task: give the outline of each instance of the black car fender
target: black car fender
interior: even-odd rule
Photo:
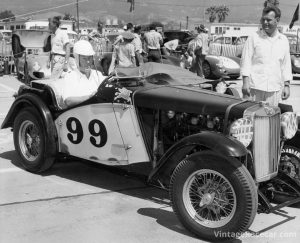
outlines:
[[[42,99],[38,95],[30,93],[26,93],[17,97],[10,109],[1,126],[1,129],[12,127],[15,119],[17,115],[23,108],[28,107],[33,107],[37,110],[41,117],[43,121],[45,126],[46,138],[46,143],[48,148],[49,154],[45,157],[51,157],[56,155],[57,151],[57,131],[53,120],[52,115],[49,109]]]
[[[233,138],[220,133],[209,131],[204,131],[184,138],[177,143],[172,146],[162,157],[157,164],[157,167],[153,169],[149,176],[148,180],[151,180],[162,172],[165,175],[170,175],[179,162],[188,156],[200,150],[210,150],[219,155],[225,157],[241,157],[246,156],[248,152],[245,146],[237,140]]]

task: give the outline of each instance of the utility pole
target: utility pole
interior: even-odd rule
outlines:
[[[79,5],[78,0],[76,0],[76,4],[77,16],[77,31],[79,35]]]
[[[188,31],[188,25],[189,17],[187,15],[186,20],[186,28]]]
[[[181,26],[181,21],[180,24],[180,31],[182,27]]]
[[[205,24],[205,0],[203,0],[203,21],[204,23],[202,24]]]

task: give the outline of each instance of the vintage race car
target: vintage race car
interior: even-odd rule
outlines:
[[[188,230],[205,240],[221,240],[218,235],[225,239],[237,237],[249,228],[256,214],[257,210],[268,213],[283,207],[300,201],[300,185],[290,176],[278,170],[281,153],[281,148],[286,140],[293,138],[297,130],[297,120],[295,114],[266,104],[249,101],[225,94],[220,94],[211,90],[211,85],[188,71],[174,66],[155,63],[145,63],[142,68],[130,68],[116,69],[114,76],[109,76],[102,82],[94,96],[78,105],[61,110],[57,104],[56,95],[45,80],[31,82],[32,87],[22,86],[1,128],[13,127],[15,149],[21,157],[21,163],[27,171],[37,173],[50,169],[58,155],[75,157],[101,164],[121,167],[126,170],[146,176],[149,184],[169,191],[173,209],[181,222]],[[282,204],[273,207],[270,203],[281,192],[288,193],[289,199]]]
[[[215,78],[228,77],[232,79],[236,79],[240,77],[240,58],[238,57],[229,57],[213,55],[206,55],[205,60],[203,63],[203,73],[206,79],[207,78]]]
[[[50,66],[47,65],[50,59],[51,43],[51,39],[50,32],[45,30],[17,30],[13,32],[12,39],[12,48],[13,54],[15,58],[15,64],[18,78],[20,79],[24,77],[25,82],[28,83],[33,80],[44,78],[49,78],[51,74]]]
[[[248,36],[240,36],[222,35],[222,36],[215,38],[213,42],[210,43],[209,50],[209,54],[213,55],[217,55],[229,57],[241,57],[243,48]]]

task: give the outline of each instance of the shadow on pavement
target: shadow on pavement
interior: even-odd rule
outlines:
[[[272,213],[283,217],[284,219],[281,221],[277,223],[275,223],[263,229],[256,231],[248,230],[248,232],[254,235],[259,235],[264,233],[274,228],[287,222],[295,219],[297,217],[292,217],[287,215],[285,211],[283,211],[279,210]]]
[[[152,187],[145,184],[145,177],[139,177],[128,174],[125,170],[113,167],[105,166],[89,162],[72,160],[64,162],[60,161],[54,164],[54,165],[48,172],[39,174],[41,176],[45,177],[53,175],[70,180],[95,187],[97,188],[91,193],[84,193],[76,195],[72,195],[71,197],[76,197],[97,194],[105,194],[115,192],[121,193],[125,195],[153,202],[162,206],[161,208],[141,208],[137,210],[138,214],[156,219],[156,222],[164,227],[181,234],[196,238],[194,235],[189,232],[181,225],[174,212],[162,209],[165,207],[170,207],[168,192],[163,190]],[[279,222],[257,231],[248,230],[249,233],[253,235],[258,235],[296,218],[286,215],[284,211],[278,211],[274,213],[286,218]],[[8,151],[0,154],[0,158],[8,160],[17,167],[22,168],[18,154],[14,151]],[[226,241],[228,243],[239,243],[243,241],[235,238],[234,240]]]
[[[7,160],[10,160],[13,165],[19,168],[24,169],[20,163],[21,158],[20,158],[15,150],[10,150],[12,151],[7,151],[0,154],[0,158]]]
[[[162,226],[179,233],[185,235],[195,238],[196,238],[193,234],[186,230],[179,222],[176,216],[173,212],[168,211],[161,208],[140,208],[137,212],[142,215],[156,219],[156,222]]]
[[[99,192],[96,188],[92,194],[97,194],[115,192],[119,192],[131,196],[154,202],[163,205],[169,206],[170,204],[168,193],[163,190],[146,185],[146,177],[144,176],[132,175],[125,170],[119,168],[106,166],[87,161],[69,160],[56,162],[50,170],[39,174],[38,175],[46,177],[54,175],[65,179],[103,189]],[[15,166],[24,170],[25,171],[23,167],[19,161],[21,160],[15,150],[0,153],[0,158],[11,161],[10,162]],[[77,197],[81,195],[73,195]]]

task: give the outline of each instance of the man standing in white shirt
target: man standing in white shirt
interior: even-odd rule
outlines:
[[[160,46],[161,46],[163,41],[162,37],[160,33],[156,32],[154,24],[150,26],[150,31],[146,33],[145,34],[144,36],[146,47],[148,51],[148,61],[151,62],[156,62],[160,63],[161,61],[161,57]]]
[[[194,65],[193,69],[197,74],[199,76],[203,78],[205,78],[203,72],[203,68],[202,68],[205,58],[208,53],[208,48],[209,50],[208,44],[209,40],[208,39],[208,35],[206,32],[205,26],[202,23],[197,29],[198,33],[197,37],[190,41],[188,45],[188,48],[189,52],[193,55],[193,61]]]
[[[52,33],[51,38],[51,78],[55,79],[60,77],[63,71],[67,71],[68,69],[68,64],[70,53],[70,48],[69,39],[66,31],[59,28],[60,24],[60,18],[58,17],[53,17],[53,18],[49,20],[49,28]]]
[[[243,51],[241,63],[241,74],[243,78],[243,82],[242,91],[245,98],[250,98],[256,101],[265,101],[272,105],[277,106],[282,97],[283,101],[290,96],[290,80],[292,80],[291,61],[290,56],[289,43],[286,36],[278,32],[277,26],[281,16],[281,10],[274,6],[267,6],[263,11],[261,21],[262,27],[263,28],[247,39]]]

